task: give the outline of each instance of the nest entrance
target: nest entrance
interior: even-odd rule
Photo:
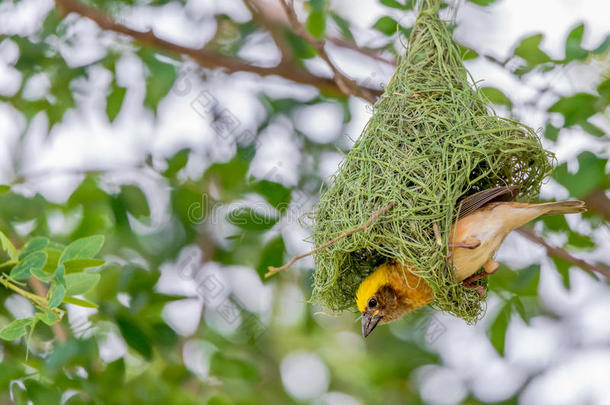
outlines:
[[[448,236],[454,217],[454,207],[461,198],[489,188],[514,185],[520,187],[522,199],[536,196],[543,180],[551,172],[553,155],[543,149],[536,132],[520,123],[499,117],[490,109],[488,101],[471,81],[445,23],[437,16],[441,1],[429,0],[416,20],[406,50],[391,81],[374,107],[374,113],[357,142],[345,157],[327,190],[323,193],[315,213],[314,244],[317,248],[366,222],[371,214],[394,202],[393,208],[376,219],[366,231],[353,233],[316,252],[313,299],[329,310],[339,311],[354,307],[354,294],[360,282],[379,264],[394,259],[408,262],[416,269],[415,273],[429,283],[435,294],[434,307],[451,313],[471,322],[476,321],[482,313],[480,295],[455,281],[452,269],[446,259]],[[434,226],[440,231],[435,235]]]

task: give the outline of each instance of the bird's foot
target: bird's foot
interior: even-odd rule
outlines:
[[[488,259],[490,260],[483,265],[484,270],[488,275],[490,274],[494,274],[497,270],[499,266],[499,263],[492,259]]]
[[[469,285],[463,284],[465,288],[473,289],[478,293],[481,299],[485,297],[485,290],[483,286],[479,285]]]
[[[471,237],[469,237],[463,242],[452,243],[448,243],[448,247],[453,249],[458,248],[465,248],[472,249],[476,248],[481,245],[481,241],[475,238]],[[451,250],[447,253],[446,258],[448,259],[452,257],[453,255],[453,250]]]
[[[488,276],[488,272],[482,272],[473,275],[469,277],[462,281],[462,283],[465,287],[470,288],[472,287],[472,283],[480,279]]]
[[[482,299],[485,295],[485,290],[483,286],[479,285],[473,285],[473,283],[480,279],[481,279],[488,276],[490,274],[485,271],[480,273],[473,275],[462,281],[462,285],[466,288],[473,289],[475,289]]]

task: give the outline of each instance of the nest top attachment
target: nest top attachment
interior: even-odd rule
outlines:
[[[406,50],[391,81],[374,107],[374,113],[357,142],[345,157],[327,190],[322,195],[315,214],[314,245],[319,247],[341,234],[361,225],[374,213],[394,202],[392,209],[380,216],[367,230],[354,233],[317,252],[315,257],[316,267],[312,300],[333,312],[355,307],[354,295],[359,284],[376,266],[393,259],[410,263],[431,286],[435,294],[434,307],[474,323],[482,314],[481,299],[476,292],[465,288],[455,281],[451,265],[446,258],[449,231],[454,220],[456,203],[475,192],[499,186],[519,186],[522,198],[528,199],[536,196],[543,181],[552,170],[553,154],[543,149],[536,132],[520,123],[497,116],[489,106],[489,102],[472,82],[463,64],[458,47],[453,42],[444,22],[437,16],[441,1],[429,0],[424,3],[410,36]],[[436,236],[435,226],[441,239]]]

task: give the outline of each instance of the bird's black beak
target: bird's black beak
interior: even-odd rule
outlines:
[[[377,325],[382,317],[381,315],[372,315],[367,313],[363,313],[362,316],[362,333],[364,338],[366,338],[373,330]]]

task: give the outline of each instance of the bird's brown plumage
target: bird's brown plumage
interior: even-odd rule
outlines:
[[[485,190],[468,197],[457,205],[457,219],[449,234],[450,259],[454,270],[457,282],[467,280],[482,268],[488,273],[493,273],[498,265],[492,258],[508,234],[513,230],[543,215],[558,215],[583,212],[587,210],[583,201],[567,201],[532,204],[519,203],[511,201],[518,194],[518,188],[513,186]],[[367,336],[377,324],[390,322],[417,308],[429,304],[434,298],[431,288],[424,279],[413,274],[408,264],[392,261],[379,267],[360,284],[356,299],[359,309],[363,316],[362,321],[363,334]],[[368,303],[375,297],[376,304],[373,308]]]
[[[449,243],[454,245],[467,244],[478,245],[474,247],[457,247],[453,249],[452,261],[457,281],[462,281],[477,272],[489,262],[508,234],[515,229],[543,215],[557,215],[584,212],[586,209],[583,201],[562,201],[538,204],[529,204],[514,202],[493,202],[487,204],[461,219],[455,223],[449,236]],[[497,267],[494,261],[484,268],[491,273]]]

